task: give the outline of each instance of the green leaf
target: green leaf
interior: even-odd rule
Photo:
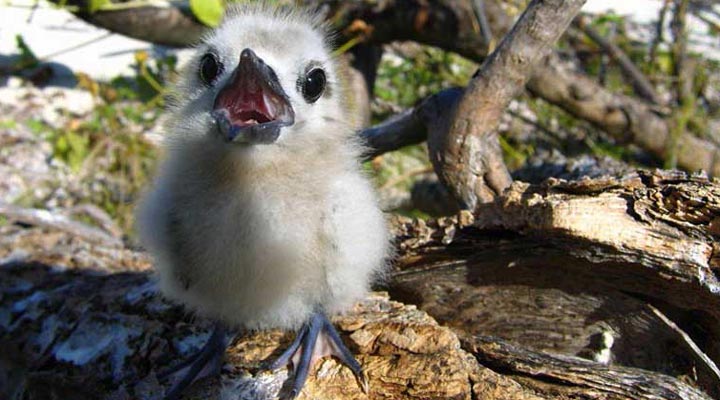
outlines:
[[[18,49],[20,56],[17,65],[23,68],[33,68],[39,65],[39,61],[37,57],[24,40],[21,35],[16,35],[15,39],[16,41],[16,46]]]
[[[70,131],[69,130],[66,134],[68,148],[67,155],[67,162],[74,171],[79,170],[84,160],[89,152],[89,138]]]
[[[67,140],[65,136],[59,136],[56,141],[55,144],[54,154],[60,157],[64,157],[65,154],[68,150],[69,146]]]
[[[190,0],[190,8],[196,18],[205,25],[212,27],[218,26],[222,19],[224,12],[224,2],[221,0]]]
[[[109,3],[110,3],[110,0],[89,0],[87,5],[88,11],[91,14],[99,10],[104,6]]]

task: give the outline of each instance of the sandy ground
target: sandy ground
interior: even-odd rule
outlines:
[[[68,12],[54,8],[44,1],[40,1],[39,7],[32,9],[33,1],[20,1],[12,0],[0,4],[0,63],[17,53],[15,36],[19,34],[38,57],[53,62],[53,68],[61,78],[56,80],[57,84],[72,83],[72,71],[84,72],[96,79],[108,80],[120,75],[133,75],[134,52],[145,50],[151,54],[160,56],[175,51],[162,46],[158,46],[109,32],[86,23]]]

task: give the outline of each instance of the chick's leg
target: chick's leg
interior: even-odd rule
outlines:
[[[210,338],[201,350],[185,362],[176,367],[172,370],[161,375],[160,378],[165,378],[169,377],[175,381],[171,388],[165,393],[164,400],[175,400],[179,398],[182,393],[186,388],[197,380],[219,373],[222,366],[222,361],[225,350],[227,346],[226,333],[226,329],[224,325],[218,322],[215,326]]]
[[[323,313],[318,312],[313,314],[309,320],[298,333],[295,339],[288,349],[284,352],[270,365],[270,369],[277,369],[293,363],[294,378],[289,395],[291,399],[296,397],[302,389],[307,378],[311,366],[315,360],[325,356],[334,356],[351,369],[361,386],[362,391],[367,393],[368,385],[360,365],[345,345],[332,324]]]

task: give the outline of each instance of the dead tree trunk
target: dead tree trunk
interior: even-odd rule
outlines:
[[[516,183],[494,203],[480,208],[474,217],[476,222],[443,220],[427,225],[406,223],[399,231],[401,254],[391,292],[398,299],[415,304],[463,336],[469,346],[479,334],[502,337],[525,349],[579,356],[612,365],[622,365],[664,373],[676,377],[694,376],[697,385],[715,398],[720,397],[720,373],[717,367],[720,356],[718,342],[720,314],[719,264],[717,256],[720,215],[720,187],[704,178],[661,172],[631,175],[620,179],[605,179],[571,182],[552,180],[538,186]],[[530,379],[535,390],[580,395],[584,391],[564,385],[588,378],[552,374],[546,365],[525,360],[509,363],[479,358],[483,365]],[[633,397],[627,392],[618,398]],[[666,395],[660,398],[683,398]]]
[[[720,206],[720,186],[700,177],[661,173],[639,173],[628,177],[572,182],[552,180],[537,186],[515,183],[506,194],[473,215],[464,211],[459,217],[427,222],[395,220],[397,260],[388,289],[393,299],[418,305],[421,311],[377,295],[358,305],[353,312],[335,320],[370,377],[370,398],[419,398],[547,399],[572,396],[602,399],[719,399],[720,378],[716,365],[720,357],[720,287],[716,254]],[[110,242],[102,244],[53,226],[29,226],[20,212],[11,217],[18,222],[0,226],[0,294],[0,397],[94,399],[159,398],[166,386],[161,374],[195,351],[207,336],[211,325],[160,299],[148,271],[150,266],[145,255]],[[274,398],[287,379],[287,371],[261,372],[261,363],[286,346],[293,334],[275,331],[240,335],[229,350],[222,383],[212,379],[195,385],[194,396],[215,398],[221,389],[238,398]],[[348,371],[331,359],[317,364],[303,398],[365,399]]]

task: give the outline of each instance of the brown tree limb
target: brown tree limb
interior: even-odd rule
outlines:
[[[695,110],[695,98],[693,94],[694,63],[692,63],[687,53],[687,41],[686,18],[689,4],[689,0],[674,0],[673,17],[670,25],[673,41],[670,47],[673,64],[673,74],[677,105],[673,110],[670,120],[670,134],[668,138],[667,149],[664,159],[666,168],[676,168],[678,163],[679,139],[682,134],[687,131],[688,124]]]
[[[368,43],[380,44],[398,40],[413,40],[452,51],[476,61],[482,61],[487,55],[488,43],[472,28],[476,24],[471,5],[466,1],[437,0],[429,2],[417,0],[407,2],[396,0],[377,2],[365,1],[347,2],[335,0],[308,0],[309,4],[329,4],[328,17],[339,30],[338,43],[357,37],[358,32],[343,29],[356,20],[363,21],[367,29],[361,33]],[[585,75],[567,68],[555,52],[541,68],[536,68],[533,76],[528,83],[528,88],[534,95],[546,100],[582,120],[586,120],[617,138],[633,141],[659,158],[664,158],[669,128],[668,119],[642,101],[610,92]],[[204,28],[189,15],[176,8],[139,7],[121,11],[103,11],[92,14],[79,14],[83,19],[112,31],[161,43],[182,46],[195,42]],[[684,131],[679,139],[678,166],[692,171],[702,169],[715,176],[720,175],[720,151],[713,143],[698,138]],[[485,0],[485,10],[491,30],[499,37],[509,31],[512,22],[502,9],[498,0]],[[142,29],[151,29],[155,32],[144,33]]]
[[[591,79],[574,71],[562,62],[558,56],[552,55],[545,61],[543,66],[536,69],[533,78],[529,81],[527,86],[531,93],[602,129],[621,142],[633,142],[662,160],[666,154],[670,131],[669,120],[660,114],[649,104],[634,98],[610,92],[600,87]],[[714,176],[720,176],[720,149],[711,142],[697,137],[684,130],[678,140],[678,166],[691,171],[703,170]]]
[[[489,45],[489,49],[490,51],[494,49],[494,40],[491,27],[490,27],[485,10],[484,0],[472,0],[472,6],[478,23],[478,27],[479,31],[484,39]]]
[[[164,7],[156,6],[143,6],[118,10],[89,13],[81,12],[77,14],[82,19],[94,25],[137,39],[168,46],[179,47],[194,45],[208,29],[193,17],[189,9],[169,5]]]
[[[455,111],[447,132],[433,132],[428,139],[430,158],[438,175],[464,209],[473,210],[481,203],[490,201],[510,185],[511,179],[504,164],[495,132],[501,116],[510,101],[522,91],[536,64],[551,51],[552,46],[567,28],[585,2],[572,0],[568,1],[532,1],[514,27],[480,68],[479,72],[468,85]]]
[[[649,56],[649,60],[652,72],[655,72],[657,69],[657,51],[660,45],[664,40],[664,34],[666,17],[669,6],[671,0],[663,0],[663,4],[659,12],[658,21],[655,25],[655,36],[652,41],[650,47]]]
[[[588,18],[584,16],[580,16],[574,21],[574,25],[598,45],[606,53],[617,62],[622,71],[624,76],[628,79],[638,95],[642,98],[657,105],[662,103],[654,88],[650,82],[640,70],[635,65],[632,61],[617,45],[606,39],[598,32],[590,26]]]
[[[359,133],[367,147],[365,159],[371,159],[378,155],[410,145],[424,142],[428,137],[428,133],[434,130],[445,132],[448,126],[448,118],[454,111],[463,93],[463,88],[449,88],[441,91],[426,98],[417,105],[394,116],[375,126],[363,130]]]

